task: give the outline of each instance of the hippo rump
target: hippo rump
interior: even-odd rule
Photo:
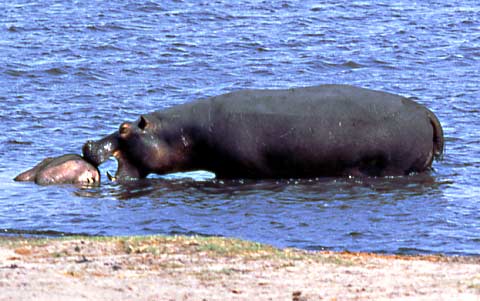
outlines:
[[[383,92],[344,85],[321,85],[319,86],[278,90],[243,90],[191,102],[141,116],[134,123],[123,122],[117,131],[97,141],[87,141],[83,147],[84,158],[96,167],[113,155],[118,161],[117,179],[144,178],[151,173],[162,174],[198,170],[205,170],[215,173],[218,178],[296,178],[334,176],[398,176],[430,170],[433,159],[441,156],[443,151],[443,133],[440,123],[433,113],[425,107],[407,98]]]
[[[57,157],[46,158],[34,167],[20,174],[13,179],[16,181],[32,181],[40,185],[65,184],[99,185],[100,181],[100,175],[98,169],[83,159],[81,156],[73,154],[69,154]]]

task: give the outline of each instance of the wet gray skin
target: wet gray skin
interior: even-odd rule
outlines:
[[[389,176],[401,176],[430,170],[433,159],[441,157],[444,143],[442,126],[434,114],[424,106],[404,97],[388,93],[344,85],[319,85],[321,86],[278,90],[243,90],[199,100],[143,115],[133,123],[123,122],[117,131],[97,141],[88,141],[83,147],[83,154],[86,160],[96,166],[113,156],[118,160],[118,168],[115,177],[119,179],[142,178],[151,173],[162,174],[185,171],[206,170],[215,173],[218,178],[285,178]]]

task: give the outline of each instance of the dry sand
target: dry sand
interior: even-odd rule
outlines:
[[[323,252],[309,252],[291,249],[281,250],[268,246],[234,239],[189,237],[152,237],[87,238],[83,237],[45,240],[0,237],[0,300],[298,300],[480,300],[480,257],[404,256]]]

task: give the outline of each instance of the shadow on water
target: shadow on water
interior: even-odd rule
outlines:
[[[104,183],[102,187],[90,189],[79,189],[74,193],[79,196],[94,198],[113,197],[119,200],[127,200],[148,197],[146,198],[167,202],[181,199],[187,203],[194,202],[206,202],[210,200],[239,200],[246,197],[253,197],[262,199],[258,196],[269,196],[281,202],[297,202],[317,200],[327,201],[331,200],[356,201],[360,195],[368,195],[370,200],[385,199],[386,195],[396,196],[401,199],[417,196],[423,196],[427,193],[441,195],[442,191],[439,187],[444,184],[448,184],[448,181],[438,182],[435,177],[429,174],[418,174],[404,177],[376,178],[327,178],[305,179],[255,180],[244,179],[240,180],[222,180],[214,178],[200,181],[190,177],[170,179],[166,178],[150,178],[132,181]]]

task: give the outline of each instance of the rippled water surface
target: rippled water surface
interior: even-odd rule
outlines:
[[[476,1],[270,1],[132,1],[29,1],[13,0],[0,4],[0,186],[0,227],[6,234],[75,233],[98,235],[162,234],[194,234],[238,237],[285,247],[402,253],[480,254],[480,4]],[[84,189],[70,186],[45,187],[11,181],[14,176],[46,157],[79,152],[86,139],[97,139],[115,130],[122,121],[136,119],[138,115],[196,99],[243,88],[273,88],[315,85],[321,83],[343,83],[383,90],[412,97],[431,108],[443,123],[446,140],[446,153],[442,162],[436,162],[432,174],[392,179],[335,179],[264,181],[219,181],[204,173],[153,178],[126,184],[111,183],[105,178],[101,187]],[[102,166],[102,173],[116,168],[114,163]]]

